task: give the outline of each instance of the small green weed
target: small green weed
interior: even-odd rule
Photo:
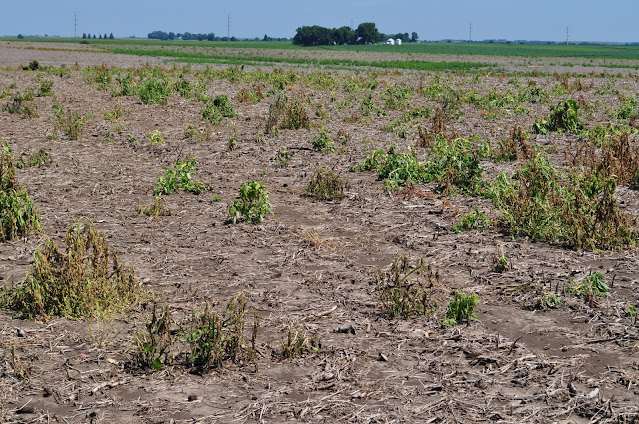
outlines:
[[[154,130],[149,133],[147,139],[148,137],[149,144],[153,146],[159,146],[167,144],[164,138],[159,130]]]
[[[471,229],[475,229],[482,230],[491,227],[493,224],[493,222],[487,218],[485,214],[476,207],[474,207],[473,211],[459,218],[458,222],[451,228],[451,232],[452,231],[458,234]]]
[[[563,301],[562,297],[554,293],[544,292],[541,296],[535,303],[535,308],[543,311],[547,311],[551,309],[555,309],[559,308],[563,305]]]
[[[160,313],[157,312],[157,305],[154,304],[151,316],[147,316],[147,321],[145,327],[145,331],[139,331],[134,334],[134,340],[135,344],[133,354],[133,361],[135,365],[144,368],[148,368],[158,371],[163,369],[165,365],[170,364],[173,359],[170,350],[174,342],[171,333],[171,328],[172,320],[170,315],[170,311],[168,306],[163,307]]]
[[[26,91],[22,94],[18,94],[14,95],[11,101],[3,105],[2,110],[11,114],[17,114],[22,116],[26,118],[38,118],[37,108],[33,102],[33,95],[30,91]]]
[[[445,326],[454,326],[466,322],[469,326],[471,319],[477,318],[474,312],[478,302],[478,298],[477,294],[467,294],[461,291],[458,291],[448,305],[446,314],[442,324]]]
[[[317,169],[316,169],[306,187],[306,190],[310,195],[319,200],[338,200],[344,197],[345,182],[332,170],[322,167]]]
[[[137,89],[137,93],[144,104],[166,104],[168,97],[170,97],[172,93],[170,82],[164,79],[150,78],[140,83]]]
[[[43,166],[52,163],[52,159],[49,153],[44,149],[42,148],[38,150],[33,150],[29,153],[23,152],[21,154],[16,167],[20,169],[24,167],[24,166],[37,167]]]
[[[493,255],[493,270],[496,272],[501,273],[506,271],[510,269],[511,265],[509,260],[506,255],[504,248],[502,244],[498,244],[495,248]]]
[[[233,203],[228,206],[228,212],[234,224],[242,217],[249,223],[257,224],[262,222],[267,214],[274,214],[268,199],[268,193],[262,183],[254,180],[250,180],[238,187],[238,194]]]
[[[314,150],[322,152],[333,152],[336,150],[331,136],[328,130],[324,128],[321,128],[316,136],[310,141],[312,145]]]
[[[90,113],[83,115],[74,110],[64,110],[59,104],[54,103],[53,110],[54,108],[54,135],[57,135],[58,131],[60,131],[66,135],[69,140],[80,140],[86,122],[92,117],[92,113]]]
[[[305,355],[306,354],[313,354],[318,353],[321,349],[321,344],[317,338],[313,336],[309,336],[296,324],[290,323],[287,328],[286,340],[280,342],[282,349],[281,356],[284,358],[292,358]]]
[[[52,89],[53,85],[53,81],[52,80],[47,78],[41,81],[40,86],[38,92],[38,97],[46,97],[51,96],[53,95],[53,91]]]
[[[569,292],[582,299],[590,305],[593,306],[596,302],[598,298],[603,298],[610,290],[606,284],[602,273],[598,270],[586,276],[583,282],[573,287],[569,285],[566,290]]]
[[[157,176],[158,184],[154,191],[154,195],[169,195],[177,190],[181,190],[198,195],[210,189],[207,184],[192,179],[191,172],[196,170],[196,162],[195,158],[191,158],[184,162],[180,161],[176,161],[173,169],[163,168],[166,174]]]
[[[279,166],[283,167],[287,167],[291,156],[289,152],[286,148],[285,146],[281,146],[278,150],[276,157]]]

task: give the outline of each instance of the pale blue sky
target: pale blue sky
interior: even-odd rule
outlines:
[[[406,0],[399,2],[376,0],[237,0],[224,2],[212,0],[30,0],[15,1],[5,0],[0,9],[0,35],[51,35],[74,36],[74,13],[77,13],[77,33],[80,37],[83,32],[101,34],[113,32],[116,37],[144,37],[153,30],[199,33],[213,32],[220,36],[227,35],[227,16],[230,15],[231,35],[240,38],[262,37],[266,34],[272,37],[293,37],[298,26],[319,25],[327,27],[356,26],[362,22],[375,22],[382,33],[417,32],[421,39],[431,40],[448,39],[468,39],[471,20],[473,40],[494,39],[515,39],[565,41],[568,26],[570,41],[639,41],[637,21],[639,17],[639,0],[535,0]]]

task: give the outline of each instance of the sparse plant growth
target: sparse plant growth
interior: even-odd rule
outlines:
[[[544,311],[546,311],[559,308],[563,305],[563,301],[562,297],[554,293],[544,292],[540,297],[535,303],[535,308]]]
[[[165,204],[164,199],[160,196],[156,196],[153,204],[147,208],[143,208],[138,204],[136,207],[136,212],[148,216],[150,219],[155,220],[162,216],[171,216],[171,212]]]
[[[289,98],[285,94],[280,94],[271,105],[269,110],[269,114],[266,125],[266,134],[272,134],[277,129],[287,129],[296,130],[304,128],[310,128],[311,124],[307,109],[304,103],[304,96],[299,95]]]
[[[531,159],[533,156],[533,150],[527,142],[528,134],[521,126],[517,125],[511,131],[510,138],[501,140],[495,151],[494,156],[497,161],[511,161],[518,160],[522,161]]]
[[[32,233],[38,233],[41,229],[38,209],[34,205],[32,200],[28,195],[26,189],[16,182],[15,170],[11,150],[6,142],[3,145],[2,155],[0,157],[0,242],[8,241],[21,237],[25,237]]]
[[[314,150],[322,152],[333,152],[336,150],[331,136],[328,130],[321,128],[318,133],[311,141]]]
[[[148,134],[148,140],[150,145],[155,146],[159,146],[164,145],[166,144],[165,140],[160,131],[156,130],[152,131]]]
[[[459,218],[458,222],[451,228],[451,232],[452,231],[458,234],[468,230],[475,229],[482,230],[491,227],[493,224],[493,222],[487,218],[485,214],[475,207],[472,212],[466,214]]]
[[[105,234],[97,230],[92,222],[87,218],[81,218],[70,226],[65,238],[66,252],[62,251],[52,239],[48,239],[34,254],[34,260],[25,280],[16,288],[12,289],[5,306],[26,317],[47,319],[56,315],[74,319],[105,316],[134,307],[144,296],[137,280],[132,266],[121,264],[115,251],[108,243]]]
[[[511,264],[509,260],[506,255],[504,248],[502,244],[498,244],[495,248],[492,259],[493,267],[493,271],[500,273],[504,272],[511,269]]]
[[[603,274],[598,270],[586,276],[583,282],[574,286],[567,286],[566,291],[582,299],[591,306],[595,305],[599,298],[603,298],[610,290],[604,280]]]
[[[287,167],[291,156],[289,152],[286,148],[285,146],[281,146],[278,150],[277,156],[276,156],[279,166],[283,167]]]
[[[54,135],[57,135],[59,131],[66,135],[69,140],[80,140],[86,122],[91,118],[92,114],[90,113],[83,115],[75,110],[64,110],[59,104],[54,103],[53,110],[54,108]]]
[[[189,323],[181,327],[181,334],[189,349],[186,359],[188,365],[204,370],[221,367],[224,361],[230,361],[234,363],[244,365],[255,362],[257,355],[256,343],[259,326],[259,319],[258,314],[247,309],[248,299],[243,292],[232,297],[225,309],[224,314],[219,314],[206,305],[204,311],[194,311]]]
[[[42,80],[38,91],[38,97],[46,97],[51,96],[53,95],[53,91],[52,89],[53,85],[53,81],[51,79],[45,78],[47,79]]]
[[[193,179],[191,173],[196,170],[196,162],[195,158],[191,158],[185,161],[176,161],[173,169],[163,168],[165,172],[164,175],[160,174],[157,178],[158,184],[154,191],[154,195],[169,195],[178,190],[189,192],[198,195],[208,190],[207,184]]]
[[[110,111],[106,111],[106,109],[103,113],[103,118],[110,121],[113,120],[118,120],[123,119],[124,115],[124,109],[121,104],[119,100],[118,100],[116,104],[112,110]]]
[[[46,165],[52,163],[52,159],[49,153],[45,149],[41,148],[42,149],[35,150],[35,149],[28,153],[24,152],[21,153],[19,158],[18,158],[16,167],[20,169],[26,166],[33,167],[38,167]]]
[[[281,356],[284,358],[291,358],[317,353],[321,350],[321,344],[317,338],[313,336],[308,336],[305,331],[296,324],[290,323],[287,328],[286,340],[280,342],[282,347]]]
[[[143,368],[148,368],[158,371],[163,369],[165,365],[170,364],[173,359],[170,350],[174,342],[171,332],[171,324],[173,323],[168,305],[161,308],[161,312],[157,312],[157,305],[154,303],[152,313],[146,319],[145,331],[140,331],[134,334],[133,363],[137,366]]]
[[[398,254],[395,259],[391,268],[387,271],[378,270],[375,277],[376,285],[376,292],[384,309],[394,317],[407,319],[412,316],[425,316],[435,314],[437,306],[436,287],[440,282],[439,269],[434,269],[432,265],[426,265],[422,257],[413,264],[407,254]]]
[[[443,326],[454,326],[466,322],[469,326],[471,319],[477,318],[474,312],[478,302],[478,296],[475,294],[467,294],[461,291],[458,291],[448,305],[445,317],[443,321]]]
[[[22,94],[18,94],[13,96],[10,102],[4,104],[2,110],[11,114],[17,114],[22,116],[26,118],[38,118],[37,108],[33,102],[33,93],[28,90]]]
[[[238,188],[238,194],[233,203],[228,206],[228,212],[234,224],[242,217],[246,222],[254,224],[261,223],[267,214],[274,214],[268,199],[268,193],[260,181],[249,180]]]
[[[237,149],[237,137],[235,132],[233,131],[229,136],[228,145],[229,151],[233,151],[233,150]]]
[[[306,187],[307,192],[316,199],[321,200],[341,200],[344,196],[345,183],[343,181],[333,170],[321,167],[316,169]]]

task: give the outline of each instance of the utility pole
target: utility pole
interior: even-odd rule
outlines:
[[[77,12],[75,12],[74,15],[74,38],[77,38]]]
[[[230,41],[230,13],[227,17],[227,40]]]
[[[566,30],[566,45],[568,45],[569,33],[569,28],[567,25]]]
[[[351,23],[350,28],[353,29],[354,29],[354,22],[352,17],[351,19]]]
[[[469,27],[469,43],[472,43],[472,22],[471,20]]]

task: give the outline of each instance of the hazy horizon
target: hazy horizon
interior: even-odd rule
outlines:
[[[293,38],[296,28],[303,26],[318,25],[331,28],[345,26],[357,27],[361,22],[374,22],[381,33],[417,33],[421,40],[498,40],[561,41],[580,42],[638,42],[639,38],[633,30],[633,19],[639,11],[639,2],[628,0],[614,1],[614,7],[593,0],[575,1],[557,1],[515,2],[503,0],[488,0],[480,3],[470,0],[456,0],[445,2],[407,0],[398,7],[379,0],[326,0],[319,6],[288,0],[278,0],[270,2],[254,0],[238,0],[231,4],[195,0],[182,7],[168,0],[130,2],[122,0],[96,3],[74,0],[62,0],[55,2],[38,0],[30,2],[15,2],[5,5],[0,22],[0,35],[31,35],[71,37],[85,33],[96,34],[113,34],[117,37],[129,37],[146,38],[148,33],[157,30],[168,32],[214,33],[219,36],[227,36],[230,16],[230,35],[240,38],[261,38],[265,35],[277,38]]]

